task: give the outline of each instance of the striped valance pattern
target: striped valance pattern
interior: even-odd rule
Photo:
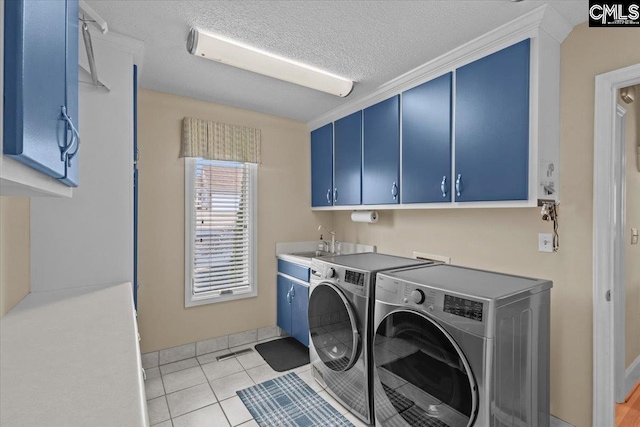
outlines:
[[[182,148],[180,157],[199,157],[211,160],[230,161],[248,163],[260,163],[261,131],[257,129],[185,117],[183,122]]]

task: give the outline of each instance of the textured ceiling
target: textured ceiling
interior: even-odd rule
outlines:
[[[507,0],[477,1],[254,1],[88,0],[89,4],[108,22],[110,30],[145,41],[144,67],[140,82],[141,87],[305,121],[308,121],[350,100],[368,95],[382,84],[543,4],[549,3],[573,25],[586,21],[588,4],[586,0],[529,1],[513,2]],[[355,80],[353,93],[344,99],[190,55],[186,50],[185,43],[190,27],[195,27]]]

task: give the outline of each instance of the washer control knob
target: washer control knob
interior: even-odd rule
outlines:
[[[404,303],[408,303],[409,302],[408,298],[404,298],[403,301]]]
[[[334,268],[331,268],[327,270],[326,275],[327,278],[332,278],[336,277],[336,272]]]
[[[422,304],[425,300],[425,296],[423,291],[419,290],[414,290],[411,294],[411,300],[416,304]]]
[[[431,312],[433,312],[434,308],[434,306],[432,305],[428,307],[428,310]]]

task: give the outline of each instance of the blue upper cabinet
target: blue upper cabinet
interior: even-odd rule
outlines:
[[[402,98],[402,203],[451,202],[451,130],[452,72],[403,93]]]
[[[359,111],[335,122],[335,145],[334,168],[335,179],[334,192],[334,205],[361,205],[362,165],[362,111]]]
[[[529,97],[530,40],[528,39],[469,64],[456,70],[455,141],[455,201],[485,201],[524,200],[528,199]]]
[[[363,168],[362,197],[362,204],[366,205],[399,203],[399,175],[400,137],[400,108],[399,95],[364,109]]]
[[[4,154],[52,177],[61,179],[70,186],[76,184],[76,177],[67,170],[67,151],[73,152],[77,139],[71,129],[71,123],[77,124],[78,0],[58,0],[42,1],[12,0],[5,2],[4,33],[4,109],[3,150]],[[72,119],[72,123],[64,119],[65,114]]]
[[[66,109],[76,132],[79,132],[79,116],[78,59],[78,38],[79,22],[78,18],[79,12],[79,2],[77,1],[67,1],[66,62],[66,76],[65,80],[66,94]],[[67,130],[74,141],[68,152],[65,167],[65,175],[61,180],[64,184],[74,187],[78,185],[78,171],[80,143],[78,134],[73,135],[74,130],[68,126]]]
[[[311,132],[311,173],[312,195],[312,207],[333,206],[333,124],[329,124]]]

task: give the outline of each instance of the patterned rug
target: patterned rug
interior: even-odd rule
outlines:
[[[354,427],[351,423],[294,373],[289,374],[272,379],[246,389],[238,391],[237,393],[257,423],[263,427]]]

